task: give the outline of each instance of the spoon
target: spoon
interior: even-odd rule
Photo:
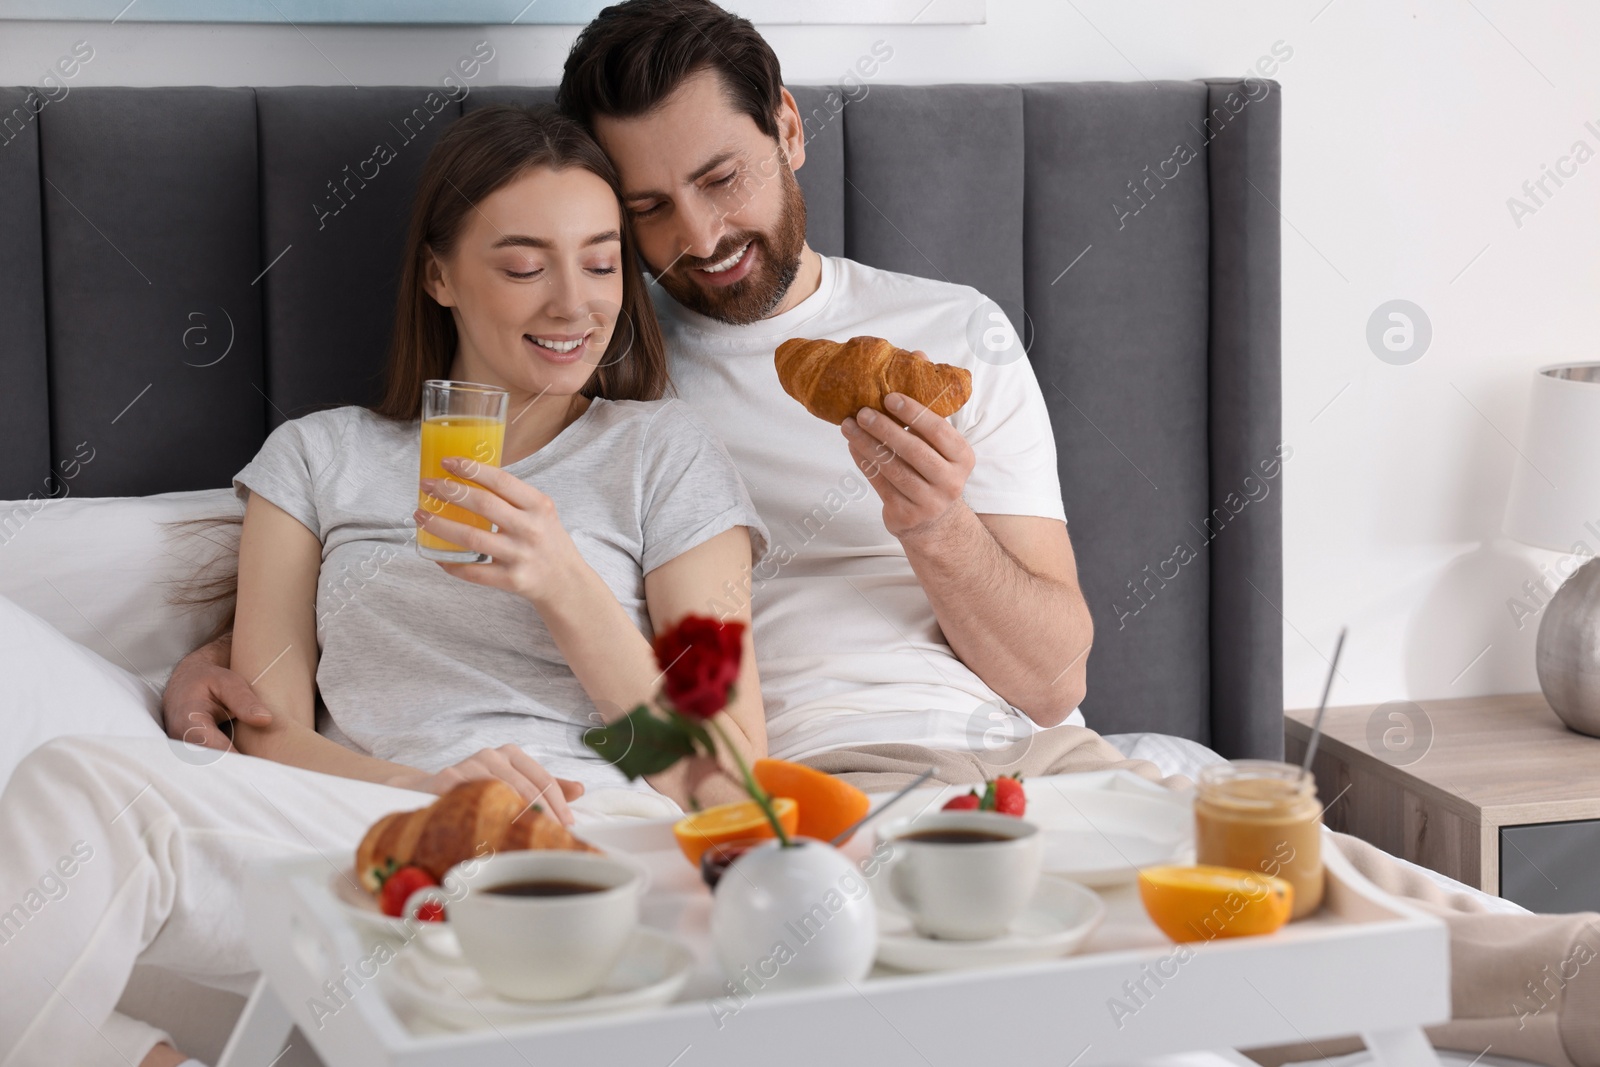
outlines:
[[[1330,668],[1314,722],[1301,770],[1301,777],[1308,776],[1321,735],[1323,720],[1347,631],[1347,627],[1341,628],[1330,663]]]
[[[935,768],[930,766],[916,778],[881,804],[832,839],[830,845],[837,847],[852,836],[860,828],[920,785],[934,774]]]

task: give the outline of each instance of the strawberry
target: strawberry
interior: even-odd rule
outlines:
[[[1002,775],[991,782],[989,787],[993,792],[993,810],[1019,818],[1025,813],[1026,799],[1020,776],[1010,776]]]
[[[954,810],[978,810],[980,803],[980,798],[976,791],[972,791],[967,794],[954,797],[945,803],[942,809],[947,811]]]
[[[405,902],[419,889],[439,884],[430,873],[418,866],[408,865],[394,870],[376,872],[381,881],[380,900],[380,909],[385,915],[402,918]],[[418,909],[417,917],[424,921],[442,921],[444,917],[443,906],[436,902],[428,902]]]
[[[980,795],[976,790],[954,797],[945,804],[942,810],[970,810],[993,811],[1021,818],[1025,811],[1026,801],[1020,776],[1003,775],[997,778],[986,781],[985,791]]]

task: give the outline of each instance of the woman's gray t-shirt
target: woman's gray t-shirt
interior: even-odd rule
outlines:
[[[419,423],[391,421],[359,406],[320,411],[279,425],[232,483],[241,501],[255,491],[309,528],[323,544],[317,598],[319,731],[356,751],[434,772],[489,746],[517,743],[554,774],[597,787],[624,787],[626,780],[582,743],[583,733],[601,720],[531,603],[513,594],[456,578],[416,553],[414,521],[420,453]],[[726,529],[748,526],[756,561],[766,552],[768,535],[724,446],[702,419],[676,398],[652,402],[596,400],[543,449],[504,468],[552,498],[564,528],[646,638],[652,636],[642,575]],[[727,594],[708,589],[708,603]]]

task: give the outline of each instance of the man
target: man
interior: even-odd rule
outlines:
[[[986,734],[1026,738],[1067,720],[1079,725],[1092,623],[1079,586],[1061,498],[1052,430],[1039,386],[1026,359],[999,365],[979,360],[967,344],[967,323],[987,302],[973,289],[878,270],[843,258],[819,256],[805,241],[806,205],[794,173],[806,160],[800,110],[781,82],[777,58],[750,24],[709,3],[660,2],[610,7],[582,32],[567,60],[558,103],[591,128],[616,165],[642,257],[658,283],[656,301],[679,394],[715,427],[728,445],[775,543],[755,573],[751,597],[772,755],[800,760],[869,743],[913,742],[963,759]],[[776,377],[773,349],[791,336],[844,340],[863,333],[971,370],[973,398],[947,422],[908,398],[889,397],[892,419],[866,408],[836,429],[784,393]]]
[[[845,259],[818,256],[805,242],[805,205],[793,172],[806,161],[799,109],[781,83],[778,60],[753,27],[705,0],[632,0],[604,10],[580,35],[566,63],[560,105],[589,125],[617,166],[643,258],[659,284],[658,303],[679,393],[720,431],[774,540],[748,591],[729,590],[727,599],[750,596],[772,755],[808,762],[869,787],[887,787],[930,762],[948,782],[969,782],[1002,770],[1032,774],[1121,766],[1160,781],[1150,763],[1129,761],[1085,726],[1079,713],[1092,630],[1066,530],[1048,416],[1029,364],[980,362],[965,344],[967,321],[986,301],[973,289],[880,271]],[[1451,927],[1455,1020],[1429,1032],[1446,1047],[1523,1056],[1554,1065],[1600,1063],[1600,980],[1586,970],[1553,994],[1553,1010],[1526,1017],[1520,979],[1600,938],[1592,916],[1501,916],[1452,900],[1428,880],[1362,842],[1335,834],[1337,846],[1368,878],[1445,918]],[[873,334],[973,371],[973,398],[947,422],[905,397],[889,419],[864,410],[836,431],[785,394],[776,378],[772,350],[789,336],[846,338]],[[164,711],[172,735],[224,745],[211,717],[249,710],[254,698],[218,645],[194,653],[173,675]]]

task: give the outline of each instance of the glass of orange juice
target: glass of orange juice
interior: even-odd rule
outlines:
[[[447,456],[467,457],[495,467],[500,466],[505,433],[508,393],[503,389],[471,382],[428,379],[424,384],[420,439],[420,477],[468,484],[468,480],[446,470],[440,461]],[[424,529],[417,530],[417,550],[423,558],[443,562],[466,563],[490,562],[492,557],[448,541]],[[419,486],[419,509],[488,531],[494,526],[482,516],[422,491]]]

